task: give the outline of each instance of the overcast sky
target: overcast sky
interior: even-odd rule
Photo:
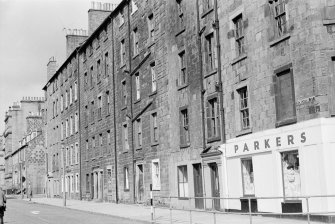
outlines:
[[[42,89],[47,81],[46,70],[46,66],[50,57],[55,56],[59,66],[65,59],[66,47],[64,28],[77,29],[87,29],[87,13],[90,6],[90,0],[0,0],[0,135],[4,130],[4,116],[5,112],[12,103],[21,100],[23,96],[44,96]],[[114,3],[119,1],[111,0],[102,1]]]

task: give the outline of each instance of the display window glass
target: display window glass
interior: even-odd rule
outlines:
[[[282,168],[283,180],[284,196],[287,197],[299,197],[301,194],[301,183],[300,172],[299,155],[298,150],[296,150],[292,151],[282,152],[281,155]],[[290,200],[297,200],[294,198],[287,198]]]
[[[244,195],[255,195],[254,178],[253,166],[252,159],[250,158],[246,159],[241,159],[242,173],[243,187],[243,191]]]

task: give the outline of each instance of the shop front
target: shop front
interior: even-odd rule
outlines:
[[[267,212],[307,212],[307,205],[305,196],[330,195],[335,195],[335,118],[319,118],[292,125],[264,131],[228,140],[224,147],[223,159],[225,172],[223,172],[226,181],[225,196],[236,199],[226,200],[225,209],[231,210],[244,211],[249,210],[248,197],[255,197],[250,201],[252,211]],[[324,212],[335,211],[335,198],[327,197],[310,197],[308,204],[310,212]]]

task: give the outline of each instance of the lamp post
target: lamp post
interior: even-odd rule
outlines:
[[[66,194],[65,185],[66,187],[65,182],[65,159],[64,154],[65,156],[64,149],[64,144],[62,141],[61,145],[62,147],[62,151],[63,167],[63,206],[66,207]]]

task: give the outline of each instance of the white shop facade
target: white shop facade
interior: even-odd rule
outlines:
[[[235,210],[244,211],[249,208],[247,201],[242,198],[247,197],[256,197],[252,202],[251,207],[253,211],[266,212],[306,212],[307,209],[306,202],[303,198],[289,198],[294,197],[321,195],[335,195],[335,118],[319,118],[295,124],[268,130],[247,135],[228,140],[226,144],[221,147],[223,159],[223,191],[224,197],[237,198],[233,200],[225,200],[224,207],[229,210]],[[331,198],[309,198],[309,210],[312,212],[326,212],[335,211],[335,197]],[[280,199],[257,199],[257,197],[284,197]]]

